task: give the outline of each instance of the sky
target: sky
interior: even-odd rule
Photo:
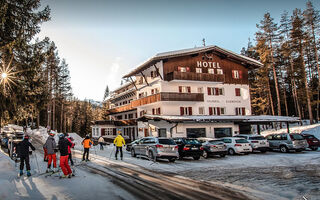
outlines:
[[[302,0],[179,0],[82,0],[42,0],[42,6],[50,5],[51,13],[51,20],[42,24],[41,31],[37,36],[41,39],[47,36],[54,42],[58,48],[60,58],[65,58],[69,66],[74,96],[82,100],[87,99],[102,101],[106,85],[112,91],[120,86],[122,76],[130,71],[149,58],[158,53],[169,51],[202,46],[202,38],[206,39],[206,45],[216,45],[238,53],[247,45],[249,36],[254,41],[254,35],[257,30],[256,25],[268,11],[277,23],[285,9],[290,13],[296,8],[304,9],[306,1]],[[314,7],[320,10],[320,1],[312,0]]]

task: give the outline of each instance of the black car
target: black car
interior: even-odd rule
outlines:
[[[173,139],[178,146],[179,158],[180,159],[182,159],[184,157],[193,157],[194,160],[199,160],[201,155],[203,154],[203,149],[202,145],[197,139],[189,138],[173,138]]]

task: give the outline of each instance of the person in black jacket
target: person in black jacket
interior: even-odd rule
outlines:
[[[60,167],[64,174],[62,177],[64,178],[69,177],[67,178],[71,178],[72,174],[72,171],[68,163],[68,155],[69,157],[68,147],[72,147],[72,143],[67,139],[65,137],[63,133],[62,132],[59,136],[59,140],[58,144],[60,152]]]
[[[23,140],[19,143],[18,142],[17,149],[18,155],[20,158],[20,176],[24,175],[23,174],[24,164],[25,161],[27,172],[27,176],[31,176],[30,170],[29,155],[29,146],[34,152],[35,148],[29,141],[29,136],[27,135],[25,135]]]

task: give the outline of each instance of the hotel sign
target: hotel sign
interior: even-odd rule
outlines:
[[[201,61],[197,61],[197,67],[204,68],[216,68],[220,69],[220,66],[218,62],[213,62]]]

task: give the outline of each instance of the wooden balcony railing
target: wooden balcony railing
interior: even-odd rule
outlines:
[[[156,94],[139,99],[131,101],[130,104],[125,105],[114,108],[109,110],[109,114],[117,113],[131,110],[139,106],[145,105],[160,101],[196,101],[203,102],[204,100],[204,94],[202,93],[176,93],[166,92],[162,92],[157,94]]]
[[[166,73],[165,79],[166,81],[179,80],[188,80],[201,81],[220,82],[225,82],[225,75],[223,74],[215,74],[203,73],[187,72],[183,72],[175,71],[167,74]]]

